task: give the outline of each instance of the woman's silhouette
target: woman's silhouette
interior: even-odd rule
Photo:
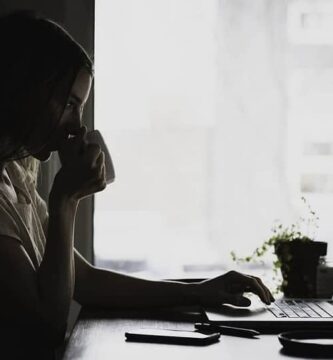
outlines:
[[[0,89],[0,316],[3,324],[16,324],[24,338],[41,340],[54,346],[63,340],[70,303],[73,298],[83,305],[90,305],[120,309],[199,304],[203,305],[227,303],[246,306],[251,302],[242,295],[246,291],[254,292],[268,305],[273,299],[272,295],[259,278],[231,271],[221,276],[197,283],[187,284],[179,282],[151,281],[97,268],[88,263],[74,248],[74,225],[77,207],[80,200],[106,188],[105,177],[104,154],[98,145],[85,142],[86,128],[81,121],[83,109],[89,95],[93,76],[93,63],[83,48],[58,24],[29,12],[18,12],[0,18],[1,70]],[[36,191],[36,179],[39,161],[46,161],[54,150],[58,152],[62,166],[56,175],[49,196],[48,208]]]

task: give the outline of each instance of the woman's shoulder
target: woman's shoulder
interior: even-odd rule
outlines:
[[[22,204],[28,204],[31,202],[31,198],[34,197],[35,186],[31,180],[30,180],[26,170],[18,161],[11,161],[6,164],[6,169],[12,185],[12,187],[15,191],[18,199],[17,203]]]
[[[12,178],[11,179],[12,181],[16,181],[18,180],[21,182],[25,182],[27,179],[28,174],[26,170],[24,168],[22,164],[19,160],[14,160],[7,163],[6,166],[7,171],[9,171]]]
[[[6,169],[13,187],[23,190],[27,191],[27,186],[29,186],[28,181],[28,177],[27,173],[22,165],[17,161],[11,161],[7,163],[5,167]]]

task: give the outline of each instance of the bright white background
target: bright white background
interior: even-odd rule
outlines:
[[[219,0],[96,0],[95,51],[95,127],[102,131],[111,153],[116,171],[116,182],[96,196],[94,222],[94,249],[97,264],[127,271],[149,270],[157,276],[166,276],[191,269],[204,270],[231,267],[230,251],[234,250],[240,255],[247,255],[269,237],[274,220],[279,219],[286,224],[295,221],[302,212],[300,197],[304,195],[320,218],[316,239],[333,243],[333,44],[332,29],[333,7],[331,1]]]

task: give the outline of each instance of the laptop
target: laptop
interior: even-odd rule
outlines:
[[[207,323],[213,323],[222,325],[254,329],[263,333],[278,333],[283,331],[312,329],[310,330],[333,330],[333,299],[279,299],[268,306],[262,303],[259,299],[251,297],[252,305],[248,308],[242,308],[229,305],[222,305],[217,308],[204,308]]]

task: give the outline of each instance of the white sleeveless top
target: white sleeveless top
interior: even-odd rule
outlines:
[[[15,161],[5,164],[8,174],[17,194],[18,204],[13,204],[7,196],[0,189],[0,235],[5,235],[13,238],[20,242],[29,256],[36,270],[39,266],[43,258],[46,240],[46,236],[48,221],[48,212],[46,203],[39,195],[33,183],[28,179],[28,175],[20,164]]]

